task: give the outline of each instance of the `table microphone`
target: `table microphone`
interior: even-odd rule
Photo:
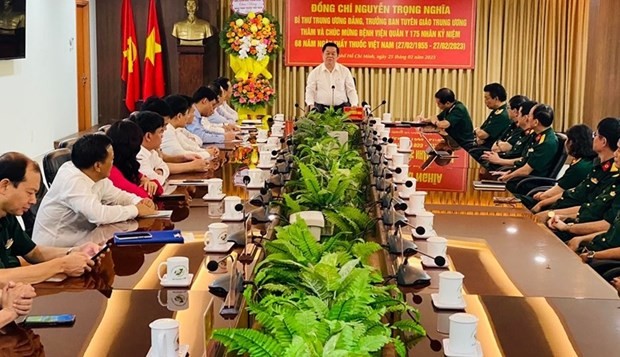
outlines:
[[[209,260],[207,264],[206,265],[208,271],[213,272],[218,270],[220,264],[224,262],[228,259],[230,258],[234,262],[237,257],[237,252],[233,252],[229,254],[220,259],[216,260]]]
[[[294,104],[294,105],[296,109],[303,111],[306,115],[307,113],[307,111],[297,103]]]
[[[334,103],[335,89],[335,85],[333,85],[331,86],[332,92],[332,97],[331,106],[334,107]]]
[[[375,111],[379,108],[387,103],[388,102],[384,99],[379,105],[370,111],[370,114],[374,113],[374,111]]]

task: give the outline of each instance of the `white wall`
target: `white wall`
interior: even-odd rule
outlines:
[[[0,154],[9,151],[20,151],[32,157],[40,155],[53,148],[53,140],[77,132],[77,68],[75,48],[76,19],[74,0],[27,0],[26,19],[26,59],[0,61]]]

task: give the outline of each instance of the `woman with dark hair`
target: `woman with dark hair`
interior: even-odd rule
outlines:
[[[563,192],[576,186],[585,179],[588,174],[592,169],[594,164],[594,159],[598,156],[593,149],[593,132],[587,125],[583,124],[573,125],[566,133],[567,139],[565,146],[569,155],[572,159],[567,170],[564,174],[553,187],[543,192],[539,192],[532,196],[528,196],[522,201],[524,205],[532,210],[536,214],[546,207],[556,202],[562,196]]]
[[[131,121],[127,120],[121,120],[111,125],[106,134],[111,139],[114,153],[113,166],[111,170],[109,178],[116,187],[144,198],[150,198],[163,194],[163,189],[159,183],[154,180],[150,180],[139,172],[140,165],[136,158],[137,155],[140,150],[143,137],[142,131],[138,125]]]

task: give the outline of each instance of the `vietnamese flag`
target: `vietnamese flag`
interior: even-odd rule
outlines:
[[[144,67],[143,98],[147,98],[153,95],[160,97],[164,96],[165,91],[162,56],[162,49],[156,9],[155,0],[150,0],[147,27],[146,49],[145,54]]]
[[[121,66],[122,70],[121,78],[126,84],[125,104],[129,111],[135,111],[135,104],[140,97],[140,81],[138,55],[134,20],[131,0],[123,0],[121,17],[122,49],[122,62]]]

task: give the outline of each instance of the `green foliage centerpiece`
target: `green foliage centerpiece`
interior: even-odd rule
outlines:
[[[406,332],[408,340],[414,341],[426,334],[419,323],[418,311],[406,303],[400,290],[395,285],[385,285],[380,272],[369,264],[370,257],[382,248],[377,243],[364,241],[374,228],[374,222],[365,211],[367,204],[368,168],[359,151],[359,128],[347,122],[343,114],[332,110],[322,114],[313,113],[299,120],[293,140],[296,144],[295,161],[298,170],[294,179],[288,182],[281,209],[284,216],[307,210],[321,211],[330,225],[329,233],[316,240],[303,220],[276,228],[276,239],[264,244],[266,258],[255,267],[254,286],[246,288],[244,293],[248,310],[259,324],[259,329],[219,329],[214,331],[212,337],[225,345],[229,351],[256,357],[297,356],[379,356],[386,346],[391,345],[399,356],[406,356],[407,348],[402,338]],[[349,132],[350,144],[341,145],[327,133],[335,130]],[[387,316],[407,313],[416,320],[390,321]]]

